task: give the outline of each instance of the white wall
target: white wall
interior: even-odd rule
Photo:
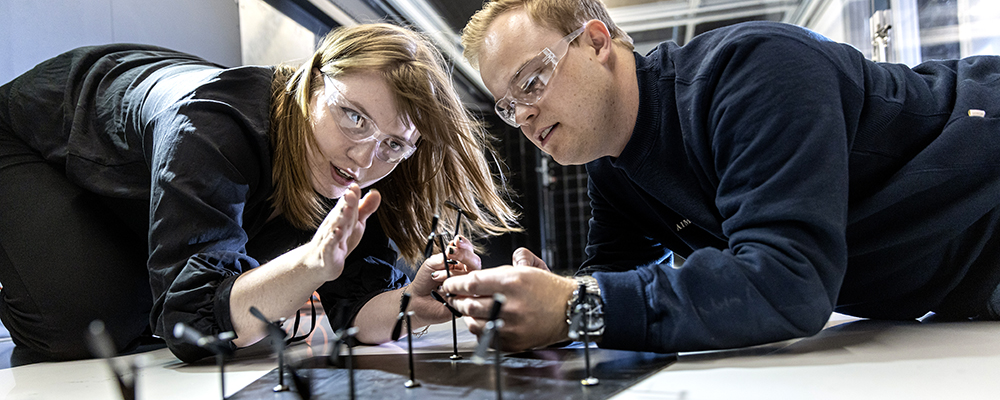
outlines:
[[[237,0],[0,0],[0,84],[5,83],[42,61],[72,48],[87,45],[130,42],[151,44],[188,52],[227,66],[241,65],[241,48],[239,18]]]
[[[961,47],[961,56],[966,57],[974,55],[995,55],[1000,54],[1000,30],[998,26],[1000,22],[1000,3],[996,0],[959,0],[957,4],[959,17],[959,40]]]
[[[846,30],[843,11],[844,5],[844,1],[840,0],[827,0],[821,2],[816,12],[816,16],[806,27],[834,41],[843,43],[847,41]]]
[[[239,0],[239,12],[242,42],[242,65],[273,65],[284,63],[295,65],[299,65],[310,57],[314,51],[319,37],[307,29],[261,0]]]

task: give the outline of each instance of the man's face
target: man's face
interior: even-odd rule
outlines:
[[[528,139],[562,165],[587,163],[607,154],[607,146],[602,145],[607,110],[609,76],[581,37],[558,59],[560,43],[571,39],[556,30],[540,26],[531,21],[524,10],[515,10],[501,15],[488,27],[479,61],[481,75],[485,84],[499,104],[500,112],[513,110],[511,117]],[[558,61],[551,73],[537,73],[541,60],[553,57],[553,48]],[[538,81],[530,78],[541,76],[545,87],[539,96],[527,96],[531,100],[523,101],[523,94],[531,92]]]

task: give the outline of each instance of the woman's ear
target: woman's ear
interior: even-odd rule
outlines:
[[[322,72],[317,68],[312,68],[308,76],[302,77],[303,83],[308,85],[310,89],[310,96],[315,96],[318,92],[319,85],[322,83]]]
[[[584,31],[581,36],[583,35],[584,45],[589,46],[597,57],[598,61],[603,63],[607,61],[611,54],[613,49],[613,41],[610,36],[610,32],[602,21],[594,19],[587,22],[584,27]]]

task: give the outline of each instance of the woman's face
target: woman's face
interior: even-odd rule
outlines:
[[[380,75],[369,71],[340,75],[335,79],[327,78],[323,87],[311,98],[311,122],[317,148],[310,147],[307,153],[314,189],[327,198],[340,198],[351,183],[356,183],[364,189],[390,173],[397,164],[392,162],[416,143],[420,135],[409,120],[401,118],[395,99],[388,85]],[[314,68],[313,73],[316,77],[320,72]]]

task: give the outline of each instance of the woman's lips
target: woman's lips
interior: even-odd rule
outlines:
[[[335,182],[339,185],[346,187],[356,180],[354,177],[348,178],[349,174],[335,166],[331,165],[331,175]]]

